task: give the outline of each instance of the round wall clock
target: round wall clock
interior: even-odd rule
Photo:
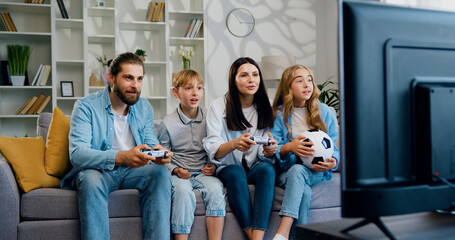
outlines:
[[[227,28],[231,34],[237,37],[245,37],[249,35],[253,30],[255,26],[255,21],[254,17],[251,12],[244,8],[236,8],[229,12],[229,13],[226,18],[226,24]]]

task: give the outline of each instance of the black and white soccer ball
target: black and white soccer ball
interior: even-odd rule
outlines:
[[[298,156],[297,157],[301,159],[302,163],[310,169],[314,163],[315,164],[321,161],[324,161],[332,157],[334,150],[334,145],[332,140],[325,132],[318,130],[307,130],[300,135],[307,137],[301,141],[308,141],[314,144],[310,147],[315,150],[313,155],[307,158],[305,158]]]

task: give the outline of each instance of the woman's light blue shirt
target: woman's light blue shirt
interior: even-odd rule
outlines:
[[[278,111],[275,119],[274,126],[271,131],[273,136],[278,142],[278,147],[275,156],[277,160],[277,163],[282,170],[287,170],[295,164],[297,160],[295,154],[291,152],[287,154],[283,159],[280,153],[281,147],[290,141],[287,137],[288,130],[284,122],[284,115],[282,111]],[[337,123],[336,118],[327,105],[323,103],[320,104],[321,117],[327,127],[327,133],[330,137],[334,144],[338,138]],[[332,171],[337,170],[340,159],[340,154],[339,150],[337,146],[334,147],[334,152],[332,156],[337,160],[337,165]],[[331,179],[331,171],[325,171],[324,174],[326,179]],[[292,113],[287,122],[292,126],[292,119],[293,113]],[[292,132],[288,135],[293,140]]]
[[[243,152],[236,150],[219,159],[215,159],[215,155],[221,144],[228,142],[239,137],[247,131],[235,131],[227,129],[225,106],[225,97],[222,97],[215,100],[210,106],[207,112],[206,120],[207,122],[207,136],[203,140],[203,145],[209,156],[210,161],[217,166],[217,173],[226,166],[232,164],[237,164],[242,166],[242,162]],[[257,161],[250,168],[254,167],[259,161],[263,161],[273,163],[275,159],[264,157],[262,145],[253,145],[252,147],[257,149]],[[267,131],[269,129],[257,129],[254,135],[257,136],[268,136]]]

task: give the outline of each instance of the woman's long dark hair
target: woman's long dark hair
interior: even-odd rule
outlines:
[[[235,131],[246,130],[247,128],[252,126],[245,117],[242,110],[238,89],[235,82],[237,73],[241,65],[248,63],[253,64],[258,69],[260,80],[258,91],[254,95],[253,104],[256,108],[258,115],[258,120],[257,129],[273,128],[274,119],[272,110],[263,80],[261,71],[257,63],[252,59],[248,57],[242,57],[234,61],[229,70],[229,90],[226,95],[226,120],[228,129]]]

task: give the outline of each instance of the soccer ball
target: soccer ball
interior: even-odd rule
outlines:
[[[325,132],[318,130],[307,130],[300,135],[307,137],[301,141],[308,141],[314,144],[310,147],[315,150],[313,155],[307,158],[302,158],[304,157],[297,156],[301,160],[303,164],[309,168],[311,168],[313,164],[315,164],[321,161],[325,161],[326,159],[331,158],[334,151],[334,145],[332,140]]]

